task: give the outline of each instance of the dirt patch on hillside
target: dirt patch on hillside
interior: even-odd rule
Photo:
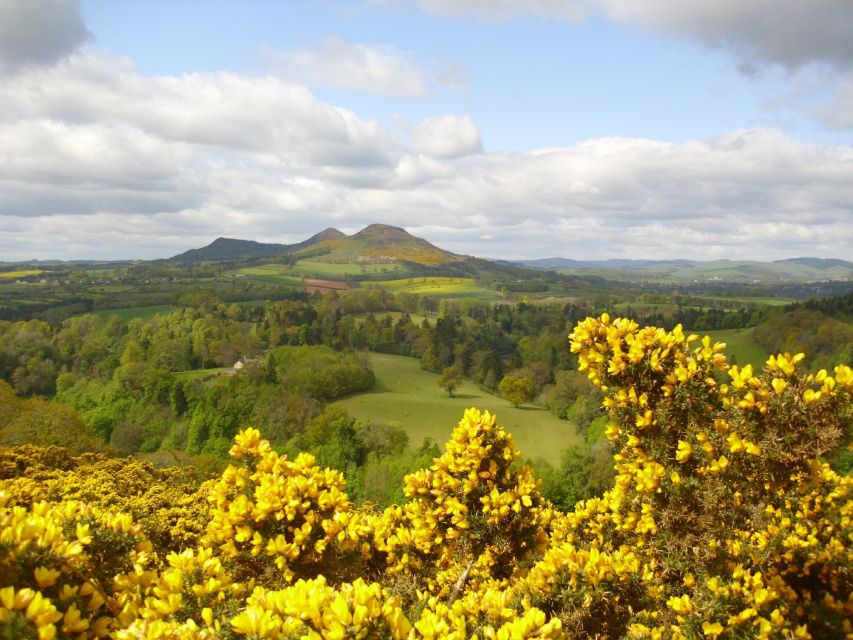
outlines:
[[[319,279],[315,279],[303,278],[303,284],[306,292],[311,293],[323,293],[334,290],[345,290],[350,288],[349,284],[343,281]]]

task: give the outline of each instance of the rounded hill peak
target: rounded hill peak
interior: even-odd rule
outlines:
[[[320,241],[342,238],[346,237],[346,234],[335,228],[329,227],[311,237],[309,241],[319,242]]]
[[[383,224],[371,224],[354,235],[355,238],[367,238],[377,240],[409,240],[415,238],[402,228]]]

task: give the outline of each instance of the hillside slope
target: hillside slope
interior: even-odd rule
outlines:
[[[853,262],[837,259],[826,259],[803,257],[770,262],[731,260],[699,261],[689,260],[634,260],[620,259],[584,261],[561,258],[553,258],[515,261],[516,263],[535,268],[555,270],[568,274],[592,274],[607,278],[635,281],[682,282],[708,281],[745,282],[763,282],[844,280],[853,279]]]
[[[299,243],[288,245],[227,238],[218,238],[205,247],[190,250],[165,260],[170,263],[183,264],[245,260],[290,255],[296,258],[307,257],[335,263],[389,263],[404,261],[426,266],[436,266],[458,261],[460,257],[439,248],[425,240],[414,236],[401,228],[382,224],[373,224],[350,236],[334,228],[328,228]]]

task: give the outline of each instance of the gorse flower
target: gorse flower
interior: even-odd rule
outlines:
[[[769,358],[763,371],[727,364],[722,343],[605,316],[581,321],[570,336],[581,369],[601,389],[610,420],[605,433],[614,450],[615,482],[603,495],[578,503],[571,513],[559,513],[544,499],[530,470],[521,464],[512,438],[488,411],[467,410],[440,455],[430,466],[404,478],[406,501],[380,512],[351,504],[341,472],[318,467],[310,455],[280,456],[255,428],[239,432],[230,451],[232,463],[216,480],[199,487],[175,472],[156,472],[138,462],[94,457],[75,459],[27,446],[5,453],[15,471],[0,481],[0,638],[222,639],[297,638],[489,639],[542,638],[853,638],[853,505],[850,482],[820,460],[850,434],[853,371],[845,365],[808,375],[800,372],[801,355],[780,354]],[[125,469],[125,490],[113,478]]]

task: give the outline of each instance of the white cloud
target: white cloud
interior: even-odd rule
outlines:
[[[460,18],[469,17],[484,20],[511,19],[526,16],[578,21],[601,12],[611,19],[638,25],[696,41],[710,47],[729,49],[740,57],[745,66],[777,63],[793,69],[815,62],[824,62],[843,67],[853,66],[853,9],[849,0],[740,0],[736,2],[722,2],[718,0],[649,0],[642,2],[634,0],[414,0],[423,11],[435,15]],[[379,4],[398,4],[403,0],[373,0]]]
[[[650,0],[640,3],[633,0],[595,0],[610,18],[624,22],[638,24],[694,40],[711,47],[728,49],[734,52],[747,67],[775,63],[793,69],[815,62],[823,62],[842,67],[853,66],[853,5],[847,0],[740,0],[736,2],[721,2],[717,0]]]
[[[416,3],[423,11],[437,16],[486,20],[506,20],[529,16],[578,22],[596,15],[696,43],[708,48],[726,51],[733,56],[741,72],[751,75],[776,66],[786,73],[795,93],[800,83],[813,85],[810,97],[803,99],[778,98],[776,102],[813,116],[823,124],[833,129],[853,128],[853,27],[853,2],[849,0],[740,0],[733,2],[709,0],[513,0],[373,0],[379,4],[393,5]],[[816,107],[814,94],[836,94],[832,98]]]
[[[165,139],[232,150],[272,153],[283,159],[320,165],[391,165],[393,152],[399,142],[377,123],[357,117],[353,112],[318,101],[304,86],[285,83],[274,77],[253,78],[226,72],[189,74],[175,77],[144,77],[126,60],[78,54],[52,67],[18,75],[0,86],[0,116],[26,118],[32,115],[79,124],[110,122],[134,127]]]
[[[432,72],[435,83],[446,89],[454,91],[463,91],[467,89],[471,81],[470,73],[458,62],[449,60],[445,60],[433,64]]]
[[[85,27],[77,0],[3,0],[0,4],[0,71],[54,63],[71,53],[92,36]]]
[[[410,60],[408,55],[388,45],[371,45],[349,42],[337,37],[327,37],[320,50],[297,50],[280,52],[270,56],[271,66],[287,80],[317,84],[394,96],[417,97],[425,95],[428,89],[428,73]]]
[[[775,131],[739,131],[719,138],[676,145],[647,140],[613,138],[593,140],[568,148],[531,153],[482,154],[449,161],[454,171],[407,189],[350,191],[343,205],[357,221],[381,220],[418,229],[433,241],[459,252],[501,257],[562,255],[568,257],[602,257],[606,256],[714,258],[722,251],[729,258],[767,258],[797,255],[844,256],[853,238],[850,223],[853,186],[845,176],[853,175],[853,150],[801,144]],[[764,233],[779,228],[786,232]],[[477,240],[491,235],[487,243]]]
[[[451,158],[480,152],[483,148],[479,129],[474,121],[468,116],[445,115],[437,118],[431,118],[423,120],[415,127],[413,137],[417,150],[426,155],[438,158]]]
[[[454,172],[452,167],[447,163],[434,158],[421,155],[410,155],[402,158],[398,164],[395,173],[395,179],[389,186],[396,188],[402,188],[411,189],[435,180],[451,177]]]
[[[750,74],[777,66],[785,70],[794,93],[800,83],[811,85],[810,95],[835,94],[818,107],[806,106],[816,102],[813,96],[790,101],[788,106],[815,116],[822,123],[834,129],[853,128],[853,33],[853,4],[848,0],[741,0],[737,2],[720,2],[716,0],[651,0],[641,3],[630,0],[594,0],[609,18],[697,42],[706,47],[728,51],[734,56],[742,72]]]
[[[740,130],[718,138],[675,144],[643,139],[599,138],[572,146],[525,153],[484,153],[477,124],[468,116],[448,115],[424,120],[413,129],[411,142],[394,136],[381,125],[321,101],[304,88],[271,77],[251,78],[222,72],[148,79],[120,60],[79,53],[49,68],[25,69],[0,86],[0,260],[39,257],[165,257],[222,235],[294,243],[329,225],[353,231],[374,221],[399,225],[457,252],[496,257],[742,257],[765,258],[805,255],[845,257],[853,243],[853,148],[804,144],[773,130]]]
[[[0,212],[5,215],[26,216],[42,216],[48,214],[87,214],[105,210],[120,213],[152,213],[181,210],[198,202],[206,187],[197,183],[192,174],[191,154],[184,144],[171,144],[133,128],[105,125],[72,125],[51,120],[27,120],[0,126]]]
[[[417,4],[424,12],[447,17],[471,17],[482,20],[504,20],[529,15],[546,18],[554,18],[570,20],[578,20],[584,16],[584,2],[572,0],[416,0]],[[395,5],[399,4],[399,0],[373,0],[375,4]]]
[[[814,114],[831,129],[844,129],[853,128],[853,72],[836,84],[833,97],[828,103],[814,109]]]

